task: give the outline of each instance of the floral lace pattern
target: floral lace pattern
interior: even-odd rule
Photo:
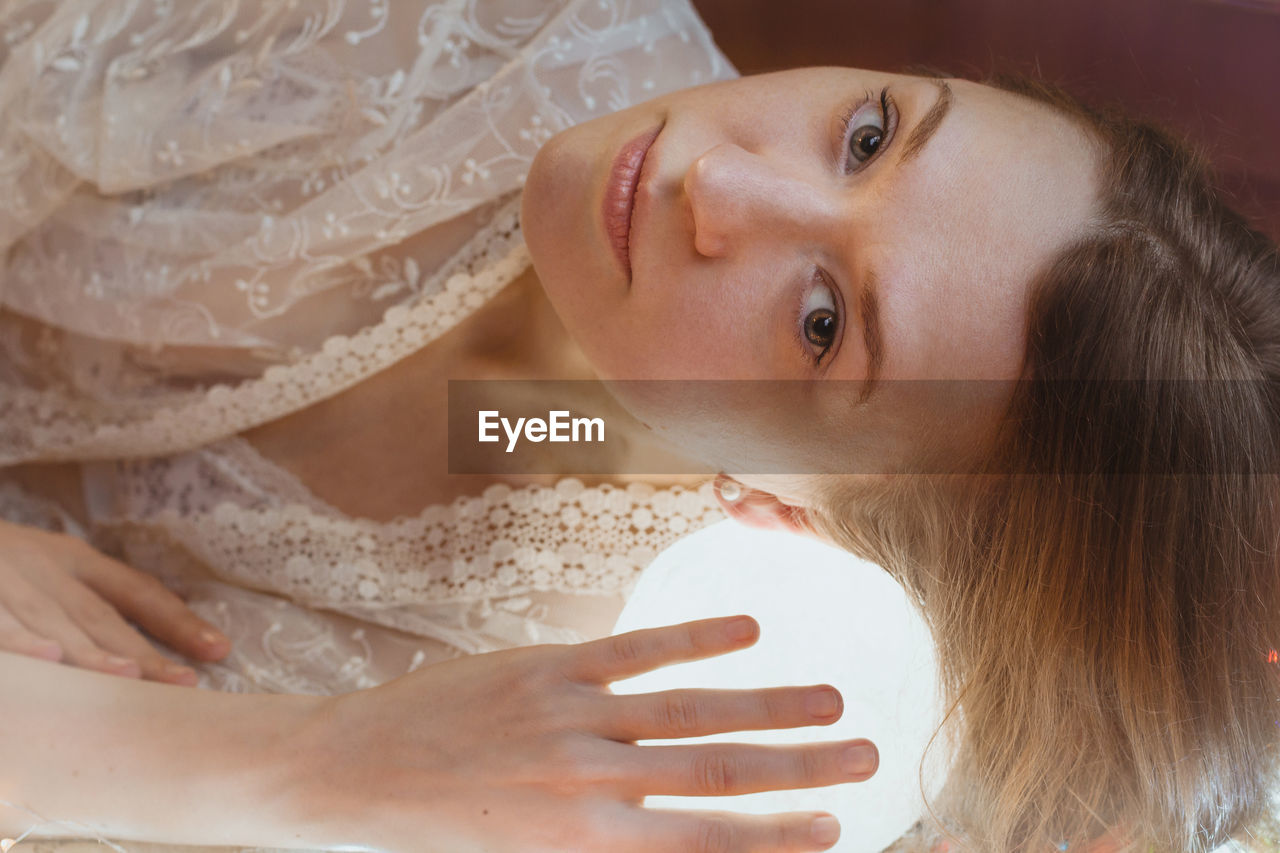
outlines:
[[[60,507],[0,478],[0,518],[82,536],[100,549],[154,575],[182,594],[192,609],[231,638],[232,653],[217,663],[195,663],[200,687],[225,691],[335,694],[374,686],[421,667],[464,654],[540,642],[577,642],[607,633],[641,571],[657,552],[683,534],[724,518],[709,487],[659,489],[646,485],[587,487],[568,477],[551,488],[492,486],[479,498],[462,498],[389,523],[349,518],[311,493],[291,474],[260,456],[248,441],[233,437],[174,457],[90,463],[85,468],[93,530],[87,533]],[[73,853],[76,842],[40,841],[14,847],[18,851]],[[161,845],[129,843],[125,849],[137,853],[172,849]]]
[[[528,266],[528,255],[518,234],[519,199],[507,203],[500,216],[478,234],[453,263],[436,275],[424,291],[433,294],[410,305],[388,307],[380,322],[350,336],[336,335],[326,339],[319,350],[293,364],[268,366],[262,376],[232,385],[220,383],[206,390],[185,395],[185,400],[155,411],[144,410],[132,420],[86,423],[82,407],[62,407],[52,402],[58,392],[15,390],[7,414],[31,424],[28,438],[46,448],[74,448],[76,456],[122,456],[145,446],[158,453],[187,445],[206,443],[280,416],[341,391],[429,343],[473,311]],[[480,270],[473,274],[454,270],[464,265]],[[66,452],[42,454],[60,458]]]
[[[310,493],[288,473],[258,455],[250,443],[235,437],[177,457],[86,466],[90,494],[100,496],[90,510],[99,536],[116,529],[128,557],[179,590],[206,579],[281,596],[304,607],[343,612],[369,622],[436,639],[471,654],[531,642],[577,642],[606,632],[642,569],[666,546],[683,534],[724,518],[708,484],[697,490],[644,485],[587,487],[569,477],[552,487],[491,485],[480,498],[460,497],[448,505],[429,506],[419,515],[386,523],[347,517]],[[167,552],[177,545],[206,570],[192,571]],[[595,622],[588,599],[597,599],[606,620]]]
[[[90,525],[0,476],[0,517],[72,534],[165,581],[233,641],[225,660],[197,666],[202,687],[229,691],[327,694],[369,687],[445,658],[536,642],[573,642],[608,633],[641,569],[674,538],[723,517],[709,489],[596,486],[563,479],[553,487],[500,487],[388,523],[348,517],[237,434],[335,395],[417,351],[462,320],[529,266],[518,215],[522,181],[539,146],[561,129],[673,90],[735,76],[687,0],[160,0],[14,0],[0,6],[0,173],[7,201],[0,213],[0,466],[27,461],[79,461]],[[71,852],[79,842],[28,840],[12,849]],[[165,845],[127,843],[129,851],[165,850]]]
[[[557,130],[672,90],[736,76],[686,0],[455,0],[390,3],[385,0],[262,0],[27,2],[0,5],[0,179],[9,194],[0,218],[0,249],[8,253],[0,301],[1,463],[176,453],[255,426],[337,393],[419,348],[478,306],[528,264],[516,222],[520,189],[536,150]]]

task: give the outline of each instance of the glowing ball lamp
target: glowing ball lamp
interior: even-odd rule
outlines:
[[[722,521],[685,538],[662,553],[644,572],[614,628],[614,633],[745,612],[762,626],[759,641],[749,649],[700,661],[674,665],[612,685],[615,693],[638,693],[686,687],[739,689],[829,683],[844,697],[844,714],[836,725],[641,742],[686,744],[699,742],[790,743],[868,738],[878,746],[881,764],[869,781],[823,788],[769,792],[733,797],[648,797],[648,808],[721,809],[747,813],[826,810],[841,820],[842,837],[833,849],[845,853],[878,853],[909,829],[925,811],[919,774],[925,748],[943,714],[937,694],[934,646],[922,621],[899,586],[881,568],[831,547],[794,535],[748,528],[734,521]],[[948,747],[941,736],[928,753],[922,781],[928,797],[934,797],[944,781]]]

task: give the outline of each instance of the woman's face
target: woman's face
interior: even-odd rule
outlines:
[[[568,129],[547,141],[534,161],[525,185],[522,224],[536,272],[567,328],[604,379],[790,380],[788,403],[766,412],[688,405],[678,400],[690,385],[672,382],[669,402],[662,394],[621,392],[622,401],[657,431],[720,444],[719,464],[751,469],[752,457],[784,443],[813,451],[810,459],[850,452],[863,454],[868,465],[928,441],[970,441],[988,428],[1004,397],[1022,368],[1027,287],[1034,272],[1082,230],[1096,207],[1098,156],[1082,131],[1047,105],[965,80],[905,76],[859,69],[816,67],[752,76],[679,91]],[[660,128],[639,176],[629,242],[630,275],[614,254],[602,212],[612,164],[625,143]],[[917,380],[992,380],[980,394],[923,393]],[[731,449],[724,449],[725,426],[736,428]],[[863,401],[873,373],[876,391]]]

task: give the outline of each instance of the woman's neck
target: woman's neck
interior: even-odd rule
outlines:
[[[556,409],[605,420],[610,437],[609,452],[563,457],[545,444],[537,447],[548,452],[547,464],[554,466],[557,460],[575,459],[599,475],[585,479],[620,482],[638,481],[695,484],[711,473],[653,477],[640,472],[701,471],[703,467],[683,457],[679,450],[661,441],[623,408],[600,381],[587,356],[567,332],[531,267],[449,334],[457,334],[450,344],[457,353],[450,357],[449,380],[524,380],[495,383],[486,387],[478,383],[468,388],[466,409],[515,410],[517,414],[544,416]]]
[[[640,481],[661,485],[698,485],[706,475],[648,476],[623,473],[630,471],[691,470],[685,465],[651,464],[655,439],[645,429],[621,427],[625,458],[609,461],[609,473],[590,474],[572,469],[541,474],[450,474],[448,433],[449,380],[593,380],[597,377],[583,353],[567,334],[531,268],[435,341],[339,394],[242,434],[264,455],[294,473],[321,498],[352,515],[380,520],[418,513],[425,505],[447,503],[459,495],[479,495],[491,483],[517,485],[552,484],[562,475],[576,475],[588,485]],[[527,382],[516,392],[539,397],[533,402],[551,409],[575,407],[548,394],[579,383],[557,382],[544,385]],[[597,382],[580,382],[587,391],[604,392]]]
[[[585,354],[565,329],[531,266],[510,283],[475,314],[456,327],[457,338],[451,342],[467,367],[467,372],[482,374],[470,378],[497,378],[543,380],[595,380],[597,376]]]

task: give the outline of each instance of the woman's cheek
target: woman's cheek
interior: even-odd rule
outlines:
[[[557,254],[557,245],[564,241],[557,230],[573,220],[566,204],[567,193],[565,184],[573,174],[572,159],[564,149],[564,134],[558,134],[547,142],[534,158],[524,183],[521,205],[521,219],[522,231],[536,267],[550,266]]]

